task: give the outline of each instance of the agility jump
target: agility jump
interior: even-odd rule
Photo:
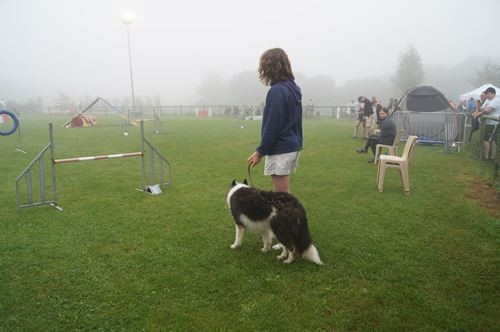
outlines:
[[[58,204],[57,198],[55,166],[59,164],[72,163],[84,161],[89,161],[111,159],[116,158],[141,157],[142,173],[142,185],[141,189],[136,189],[142,192],[155,195],[161,193],[161,186],[172,186],[171,169],[170,162],[157,151],[144,137],[144,125],[142,121],[140,122],[141,132],[141,151],[137,152],[130,152],[118,154],[113,154],[83,157],[78,157],[59,159],[55,159],[54,154],[54,150],[53,127],[51,122],[49,125],[49,142],[35,158],[16,179],[16,204],[18,209],[42,205],[49,205],[61,211],[63,210]],[[46,190],[45,159],[46,152],[50,157],[50,180],[51,188],[50,193]],[[38,179],[39,199],[34,199],[33,173],[38,172]],[[20,184],[24,179],[26,183],[26,193],[23,201],[21,198]],[[146,152],[149,156],[149,173],[146,167],[146,160],[145,158]],[[149,174],[149,181],[145,180]],[[154,166],[157,161],[158,167]]]
[[[121,110],[117,107],[113,106],[112,104],[101,97],[97,97],[94,101],[89,104],[85,109],[75,115],[61,126],[65,128],[86,127],[96,125],[96,118],[89,114],[91,109],[96,105],[100,103],[111,109],[116,114],[123,119],[122,127],[124,136],[127,136],[130,131],[130,126],[134,126],[137,127],[141,121],[154,121],[154,133],[159,134],[163,125],[163,124],[159,116],[161,111],[161,105],[158,113],[155,107],[153,110],[153,119],[138,119],[132,120],[130,112],[130,108],[126,111]]]
[[[86,157],[78,157],[74,158],[58,159],[54,160],[54,164],[70,163],[82,161],[99,160],[109,159],[116,158],[121,158],[130,157],[143,156],[143,152],[132,152],[130,153],[117,154],[107,155],[94,156]]]
[[[124,113],[110,103],[104,99],[100,97],[97,97],[96,99],[83,110],[77,114],[75,115],[69,120],[62,125],[62,127],[68,128],[72,126],[72,121],[82,116],[87,115],[84,113],[86,113],[95,105],[99,102],[103,103],[105,105],[115,112],[118,116],[122,117],[125,121],[130,122],[129,115]],[[133,124],[136,125],[138,124]]]

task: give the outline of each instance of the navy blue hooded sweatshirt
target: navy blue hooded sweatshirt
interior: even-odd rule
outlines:
[[[302,95],[300,89],[292,79],[285,81],[279,81],[273,84],[267,93],[261,132],[261,142],[256,151],[262,155],[272,155],[292,152],[301,150],[303,145],[302,124]]]

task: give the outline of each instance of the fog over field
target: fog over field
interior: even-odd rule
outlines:
[[[136,20],[129,26],[135,94],[139,98],[148,96],[160,100],[162,104],[193,103],[200,100],[200,84],[205,80],[232,84],[235,75],[254,75],[258,85],[257,71],[259,56],[268,48],[281,47],[289,54],[298,81],[327,76],[340,88],[353,81],[381,77],[389,78],[397,68],[399,54],[410,44],[419,52],[429,80],[442,70],[455,71],[454,66],[474,59],[476,66],[489,59],[495,60],[500,57],[499,28],[500,0],[465,1],[461,0],[380,1],[260,0],[245,1],[227,0],[142,1],[78,0],[0,0],[0,98],[7,100],[43,99],[45,106],[52,103],[62,92],[78,102],[86,97],[124,98],[130,95],[130,77],[126,27],[122,22],[123,13],[133,12]],[[443,89],[453,94],[472,87],[467,81],[474,68],[472,64],[465,73],[454,72],[456,86]],[[377,91],[358,91],[371,96]]]

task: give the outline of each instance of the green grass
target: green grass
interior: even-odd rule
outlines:
[[[233,120],[181,118],[166,118],[164,133],[154,136],[151,123],[146,123],[146,138],[171,161],[174,184],[158,196],[147,196],[135,190],[141,183],[140,159],[130,158],[61,165],[56,167],[59,202],[64,213],[46,206],[16,211],[14,180],[48,141],[48,121],[54,122],[56,158],[140,151],[139,132],[136,127],[128,138],[121,135],[119,126],[112,126],[113,119],[101,119],[104,125],[83,129],[61,129],[66,117],[27,117],[22,124],[25,154],[12,152],[17,144],[17,134],[0,139],[0,330],[132,330],[237,330],[248,331],[361,330],[499,330],[499,222],[466,198],[472,175],[470,153],[444,154],[441,147],[418,146],[410,168],[411,195],[405,197],[397,171],[387,171],[383,194],[376,191],[376,167],[367,163],[369,156],[354,153],[365,141],[350,139],[352,122],[335,120],[309,121],[304,122],[305,144],[298,171],[292,178],[292,189],[306,207],[312,235],[325,266],[319,267],[301,259],[288,266],[275,260],[276,252],[262,254],[260,235],[247,235],[240,250],[228,249],[234,238],[234,227],[224,199],[230,180],[247,178],[246,159],[259,142],[260,122],[246,122],[243,130]],[[270,189],[271,183],[258,166],[252,174],[255,186]]]

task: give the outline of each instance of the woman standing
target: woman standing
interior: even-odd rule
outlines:
[[[258,71],[261,82],[270,87],[266,97],[261,133],[261,141],[255,152],[248,157],[248,163],[252,168],[259,163],[265,155],[264,175],[271,176],[274,192],[291,192],[290,185],[290,175],[296,171],[300,153],[303,144],[302,125],[302,96],[300,88],[295,84],[290,62],[286,53],[280,48],[266,50],[261,57]]]

